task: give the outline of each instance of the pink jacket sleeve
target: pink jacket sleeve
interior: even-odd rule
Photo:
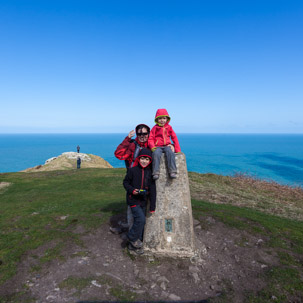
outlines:
[[[175,151],[175,153],[181,152],[181,150],[177,136],[172,128],[171,129],[171,138],[174,143]]]

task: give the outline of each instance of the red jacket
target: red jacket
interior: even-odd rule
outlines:
[[[163,126],[156,124],[152,129],[148,140],[148,144],[150,148],[150,149],[154,150],[156,147],[161,146],[166,146],[172,143],[170,139],[171,138],[174,144],[175,150],[176,153],[181,152],[181,149],[179,144],[178,139],[173,129],[169,124],[170,120],[170,118],[166,109],[158,109],[155,118],[155,122],[157,123],[157,118],[164,116],[168,118],[167,123]]]
[[[135,140],[131,139],[127,136],[126,137],[122,142],[117,148],[114,154],[119,160],[126,160],[129,164],[130,165],[133,161],[134,160],[133,158],[136,147],[135,143],[133,142],[136,141],[139,145],[140,147],[144,148],[148,148],[148,142],[142,143],[136,138]]]

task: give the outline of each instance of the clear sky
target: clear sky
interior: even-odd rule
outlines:
[[[166,108],[171,116],[171,124],[176,132],[221,133],[303,133],[303,1],[255,0],[227,1],[205,0],[142,0],[136,1],[94,0],[0,0],[0,133],[41,133],[114,132],[127,133],[139,123],[145,123],[153,127],[155,113],[158,108]]]

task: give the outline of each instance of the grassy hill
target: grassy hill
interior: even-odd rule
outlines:
[[[55,243],[37,257],[36,264],[29,270],[37,272],[55,260],[60,261],[67,245],[83,245],[82,235],[92,233],[109,221],[111,217],[125,212],[125,192],[122,185],[125,169],[105,169],[88,168],[78,170],[50,171],[30,173],[0,173],[0,302],[21,302],[19,298],[27,298],[28,302],[36,302],[28,293],[28,287],[20,288],[7,293],[7,286],[18,274],[20,264],[29,253],[49,243]],[[209,218],[225,227],[245,233],[249,237],[261,237],[264,247],[278,260],[275,265],[269,263],[259,277],[264,282],[258,291],[247,291],[243,298],[243,302],[302,302],[303,298],[303,190],[251,179],[244,176],[227,177],[210,174],[189,173],[192,199],[193,214],[203,232],[207,234]],[[222,295],[211,299],[212,302],[232,302],[235,291],[231,283]],[[125,291],[124,296],[112,295],[117,299],[130,300]],[[245,246],[247,241],[243,237],[237,247]],[[74,232],[80,228],[84,229],[84,233]]]

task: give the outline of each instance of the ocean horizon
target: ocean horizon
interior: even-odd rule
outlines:
[[[179,133],[178,136],[182,152],[186,155],[188,171],[202,173],[211,173],[225,175],[246,174],[250,176],[269,181],[274,181],[281,184],[303,187],[303,134],[217,134]],[[69,133],[63,134],[37,133],[35,134],[0,134],[0,173],[16,172],[42,164],[48,159],[69,151],[76,151],[77,144],[81,147],[80,152],[97,155],[103,158],[116,168],[124,167],[124,162],[115,158],[114,153],[116,148],[128,134],[122,133]]]

